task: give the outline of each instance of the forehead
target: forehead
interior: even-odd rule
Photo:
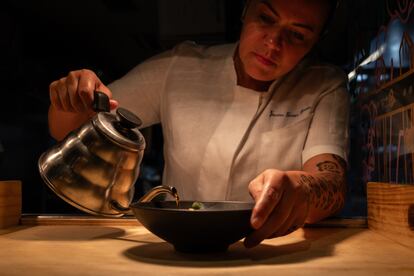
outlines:
[[[287,6],[296,7],[300,6],[306,8],[306,9],[310,8],[315,7],[321,8],[328,7],[334,2],[330,0],[250,0],[246,2],[252,3],[256,3],[266,2],[272,5],[276,5],[276,6],[285,4],[283,5]]]
[[[251,7],[269,6],[281,17],[285,17],[292,20],[305,22],[317,26],[322,25],[327,17],[330,8],[330,4],[329,0],[252,0]]]

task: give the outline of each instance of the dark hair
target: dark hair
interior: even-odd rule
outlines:
[[[321,31],[321,37],[326,35],[329,31],[329,30],[333,23],[335,14],[341,1],[342,0],[329,0],[330,6],[330,8],[328,16]]]
[[[246,14],[248,8],[251,2],[251,0],[245,0],[243,5],[244,7],[242,11],[241,18],[242,22]]]

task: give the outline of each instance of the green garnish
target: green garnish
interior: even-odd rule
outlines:
[[[200,202],[195,201],[195,203],[194,201],[190,209],[191,210],[199,210],[204,208],[204,205]]]

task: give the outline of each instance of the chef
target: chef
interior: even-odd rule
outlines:
[[[121,106],[137,114],[143,122],[144,128],[161,122],[163,132],[165,165],[162,184],[175,186],[183,200],[238,200],[255,202],[250,224],[256,230],[244,240],[245,247],[254,247],[265,239],[285,235],[308,223],[316,222],[339,211],[343,207],[346,185],[345,178],[348,142],[348,97],[345,74],[337,67],[320,62],[312,55],[314,46],[326,30],[337,1],[325,0],[252,0],[247,2],[242,18],[243,26],[238,43],[206,47],[190,42],[185,42],[138,65],[123,77],[108,85],[101,82],[94,72],[85,69],[71,72],[66,76],[50,84],[49,126],[52,136],[60,140],[95,114],[92,109],[93,91],[98,90],[109,95],[111,109]]]

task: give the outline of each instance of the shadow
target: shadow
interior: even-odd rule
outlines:
[[[408,222],[410,230],[414,231],[414,204],[412,204],[409,206],[408,215]]]
[[[27,227],[17,231],[12,232],[9,238],[15,240],[28,240],[32,241],[36,240],[45,241],[84,241],[102,239],[108,239],[121,237],[125,235],[125,231],[121,229],[113,227],[91,226],[84,226],[80,227],[75,225],[73,226],[68,225],[64,225],[64,227],[56,226],[51,229],[50,227],[43,227],[39,226],[35,227]]]
[[[25,226],[20,225],[16,226],[0,229],[0,236],[1,236],[18,232],[19,231],[21,231],[25,229],[31,228],[31,226]]]
[[[240,266],[247,266],[269,264],[289,264],[305,262],[313,259],[331,256],[334,254],[335,244],[340,242],[364,230],[365,229],[345,229],[305,228],[289,235],[281,239],[274,239],[263,243],[252,249],[246,249],[241,241],[230,246],[227,252],[213,253],[205,253],[197,254],[183,253],[176,251],[172,245],[166,242],[156,242],[137,246],[130,248],[123,252],[126,257],[135,261],[169,266],[192,267],[217,267]]]
[[[153,234],[149,233],[150,234],[146,234],[142,235],[142,234],[139,235],[140,239],[133,237],[132,238],[128,236],[124,237],[112,237],[111,239],[119,240],[124,241],[132,242],[142,244],[142,243],[147,244],[156,244],[160,243],[161,240]]]

